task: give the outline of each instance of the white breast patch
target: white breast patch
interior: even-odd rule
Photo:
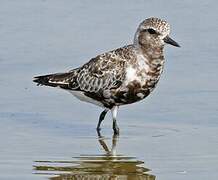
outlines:
[[[131,66],[129,66],[126,70],[126,81],[129,82],[133,81],[137,79],[136,70],[137,69],[135,69]]]

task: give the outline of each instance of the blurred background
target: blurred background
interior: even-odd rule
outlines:
[[[47,0],[40,0],[36,1],[24,0],[14,1],[0,0],[0,179],[45,179],[53,177],[55,173],[41,173],[35,170],[34,165],[35,161],[43,160],[47,161],[66,160],[85,154],[100,155],[103,149],[99,144],[95,129],[101,109],[95,106],[81,102],[62,90],[45,87],[38,87],[32,81],[33,76],[50,73],[66,71],[79,66],[99,54],[132,43],[135,31],[142,20],[152,16],[166,19],[171,25],[171,37],[181,44],[181,49],[166,45],[165,52],[166,61],[163,75],[155,91],[143,101],[132,105],[121,107],[118,116],[118,121],[121,131],[116,151],[120,154],[127,156],[134,156],[137,160],[145,162],[144,167],[149,168],[153,178],[164,180],[187,179],[215,179],[218,175],[218,142],[217,138],[218,126],[218,96],[217,69],[218,25],[217,4],[216,0],[182,1],[163,1],[157,0],[151,1],[139,0],[135,1],[125,0],[113,1],[97,0],[93,1]],[[111,118],[109,114],[103,124],[102,133],[107,141],[112,139]]]

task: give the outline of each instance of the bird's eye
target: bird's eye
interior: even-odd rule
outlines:
[[[154,29],[150,28],[146,30],[151,34],[156,34],[156,31]]]

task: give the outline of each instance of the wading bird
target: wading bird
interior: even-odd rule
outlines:
[[[164,63],[164,56],[163,51],[165,43],[178,47],[180,47],[179,44],[169,37],[170,27],[166,21],[161,19],[152,17],[144,20],[139,26],[135,34],[134,40],[132,44],[104,53],[93,58],[82,66],[63,73],[58,73],[34,77],[33,81],[41,85],[56,87],[58,87],[68,91],[80,100],[95,104],[104,108],[104,110],[100,115],[97,127],[97,131],[99,132],[101,123],[105,117],[105,116],[109,109],[112,113],[113,126],[114,134],[119,134],[119,129],[116,121],[118,106],[134,103],[145,98],[154,90],[162,72]]]

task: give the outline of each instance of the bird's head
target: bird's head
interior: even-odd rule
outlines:
[[[134,41],[134,45],[135,44],[146,47],[163,47],[165,43],[170,44],[177,47],[180,47],[180,45],[172,39],[169,37],[170,31],[170,25],[164,20],[158,18],[150,17],[152,18],[145,19],[139,26],[135,35]]]

